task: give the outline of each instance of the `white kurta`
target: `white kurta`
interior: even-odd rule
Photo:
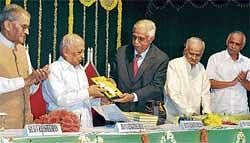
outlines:
[[[211,103],[212,111],[217,113],[224,114],[245,114],[249,113],[248,105],[247,100],[247,90],[239,83],[238,82],[235,86],[227,87],[229,88],[216,89],[212,89]],[[208,78],[220,81],[230,81],[234,80],[241,71],[244,71],[250,70],[250,59],[240,54],[239,53],[239,57],[237,61],[233,61],[229,54],[227,50],[225,50],[214,54],[210,57],[208,61],[207,68]],[[248,80],[250,80],[250,71],[249,71],[247,77]]]
[[[93,127],[92,120],[91,108],[89,98],[88,88],[89,86],[87,77],[83,68],[81,65],[75,66],[75,67],[69,63],[61,57],[56,62],[52,63],[49,67],[50,75],[49,73],[48,79],[43,82],[43,94],[44,98],[47,103],[47,111],[51,111],[59,109],[65,109],[69,111],[71,111],[79,115],[79,116],[81,120],[81,127],[84,128],[89,128]]]
[[[168,112],[168,115],[172,116],[183,115],[183,114],[188,115],[192,115],[192,113],[196,113],[199,114],[200,112],[200,106],[202,105],[203,109],[203,113],[209,113],[211,112],[210,107],[210,83],[207,77],[207,75],[203,65],[200,63],[196,64],[191,70],[191,65],[187,62],[186,58],[183,56],[184,57],[177,58],[170,61],[168,66],[167,73],[167,79],[165,85],[165,104],[167,108]]]
[[[12,79],[1,77],[0,78],[0,94],[6,93],[12,91],[19,89],[24,87],[25,83],[24,84],[24,79],[20,77],[16,78],[10,78]]]

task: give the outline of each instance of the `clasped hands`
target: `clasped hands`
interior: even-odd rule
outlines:
[[[249,71],[248,69],[247,71],[243,72],[245,71],[241,71],[232,82],[233,82],[234,85],[238,83],[239,81],[241,84],[245,84],[243,83],[247,81],[246,77],[247,79],[247,75]]]

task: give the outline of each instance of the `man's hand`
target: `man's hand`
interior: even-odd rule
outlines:
[[[119,99],[115,99],[114,102],[116,102],[125,103],[130,102],[134,100],[134,95],[133,94],[125,93],[119,96],[121,97]]]
[[[101,105],[107,105],[112,104],[112,101],[106,97],[104,96],[105,97],[101,97]]]
[[[88,88],[89,96],[90,96],[94,98],[99,98],[104,97],[103,91],[104,92],[107,90],[98,87],[97,85],[92,85]]]
[[[24,79],[25,85],[25,86],[29,86],[42,80],[47,79],[49,72],[47,64],[46,66],[41,69],[34,70],[28,77]]]
[[[47,65],[45,66],[44,67],[40,69],[35,69],[37,70],[33,71],[35,78],[36,76],[37,82],[43,80],[47,79],[48,78],[49,70],[49,66]]]
[[[246,72],[242,71],[238,74],[237,78],[239,82],[242,82],[246,80],[248,72],[248,69]]]

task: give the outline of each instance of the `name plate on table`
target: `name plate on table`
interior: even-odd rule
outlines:
[[[28,136],[41,136],[54,135],[58,135],[62,134],[62,132],[60,124],[29,124],[25,125],[25,135]]]
[[[250,120],[241,120],[239,124],[241,126],[239,127],[246,128],[250,128]]]
[[[117,122],[119,123],[116,123],[116,127],[118,131],[118,132],[122,133],[127,132],[138,132],[145,131],[144,125],[141,123],[133,122],[121,123]]]
[[[201,129],[203,127],[203,123],[200,121],[180,121],[180,126],[181,128],[186,130],[195,129]]]

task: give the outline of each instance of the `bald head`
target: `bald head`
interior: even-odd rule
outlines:
[[[67,61],[71,64],[75,66],[80,64],[83,58],[84,52],[85,43],[83,38],[76,34],[68,34],[64,36],[60,44],[60,48],[61,56]]]

